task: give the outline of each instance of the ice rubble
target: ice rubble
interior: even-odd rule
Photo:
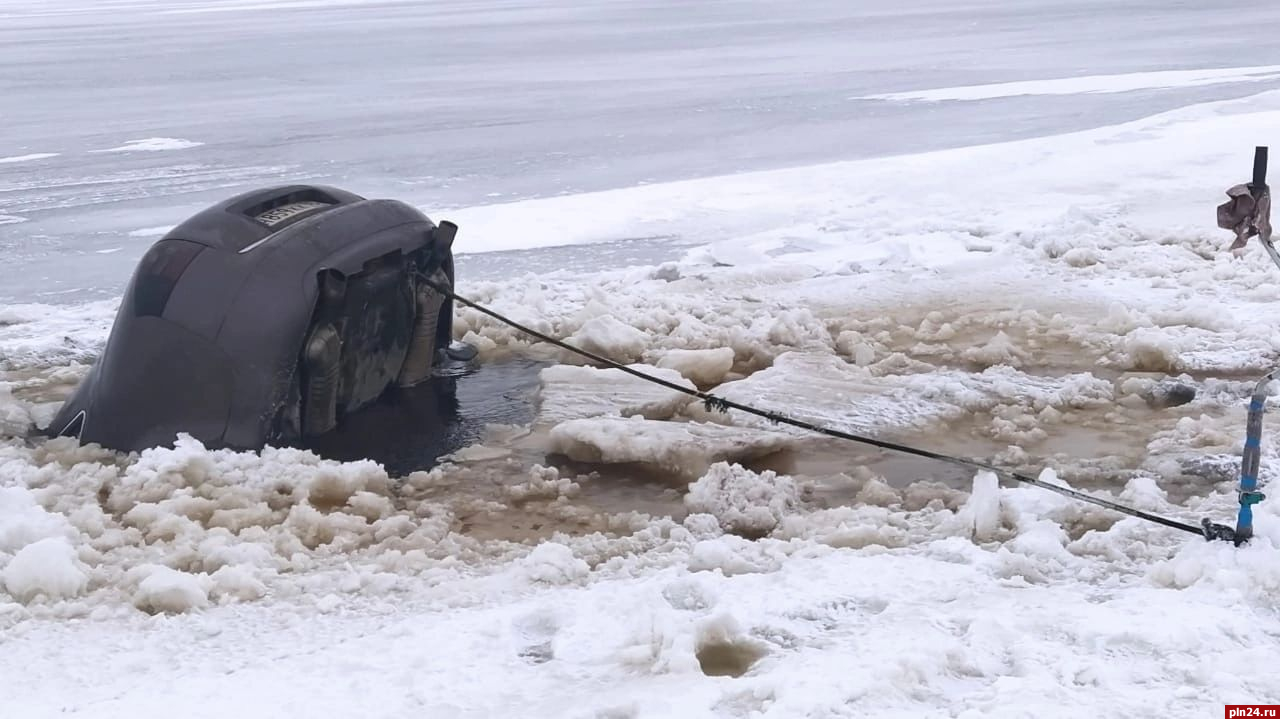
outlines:
[[[530,581],[553,584],[564,584],[577,582],[586,578],[590,572],[590,567],[584,560],[577,556],[571,548],[555,542],[545,542],[538,545],[526,556],[517,563],[526,573]]]
[[[645,333],[609,315],[590,318],[572,335],[565,340],[568,344],[615,361],[628,362],[638,360],[646,345],[648,337]]]
[[[29,602],[39,598],[56,600],[74,597],[82,593],[86,587],[89,578],[77,560],[75,550],[64,537],[46,537],[21,547],[8,562],[0,574],[0,582],[9,593],[20,602]]]
[[[701,477],[690,485],[684,500],[686,506],[693,512],[705,513],[715,517],[724,531],[750,537],[768,535],[787,515],[799,512],[800,492],[794,479],[771,471],[756,473],[737,464],[717,462]]]
[[[996,532],[1000,525],[1000,499],[998,479],[994,473],[987,471],[979,471],[975,477],[971,494],[960,513],[965,519],[966,523],[972,523],[972,537],[978,541],[988,541],[995,538]]]
[[[179,571],[162,565],[142,565],[131,571],[127,580],[136,581],[137,589],[133,598],[136,606],[148,612],[182,612],[207,606],[212,581],[207,574],[202,573],[198,575]]]
[[[687,379],[702,387],[716,385],[723,381],[732,369],[735,361],[735,353],[731,348],[724,347],[712,349],[695,350],[679,349],[672,349],[663,353],[656,363],[657,367],[675,370]]]

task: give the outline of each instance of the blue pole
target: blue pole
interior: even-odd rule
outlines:
[[[1252,507],[1266,496],[1256,490],[1260,465],[1260,450],[1262,422],[1267,388],[1280,372],[1278,367],[1260,379],[1251,398],[1247,417],[1246,438],[1242,458],[1239,494],[1239,508],[1234,539],[1237,546],[1247,541],[1253,534],[1253,516]]]

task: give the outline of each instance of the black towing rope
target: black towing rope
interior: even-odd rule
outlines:
[[[420,280],[445,296],[535,338],[651,383],[702,400],[707,409],[724,413],[732,408],[776,423],[785,424],[831,437],[934,460],[970,469],[988,471],[1000,477],[1054,492],[1087,503],[1212,540],[1234,540],[1233,528],[1211,523],[1205,518],[1199,527],[1184,522],[1154,514],[1025,475],[983,463],[822,426],[735,402],[658,378],[567,343],[525,326],[482,305],[458,295],[450,289],[420,274]]]

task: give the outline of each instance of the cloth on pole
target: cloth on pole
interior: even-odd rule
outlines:
[[[1236,239],[1229,249],[1233,251],[1244,247],[1248,240],[1257,234],[1265,244],[1270,245],[1272,228],[1270,221],[1270,204],[1269,187],[1255,188],[1250,184],[1238,184],[1225,191],[1230,200],[1217,207],[1217,218],[1219,227],[1232,230],[1236,233]]]

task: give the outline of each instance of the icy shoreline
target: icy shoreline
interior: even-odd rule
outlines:
[[[1274,663],[1280,590],[1280,504],[1261,504],[1255,543],[1242,549],[1202,541],[1029,488],[947,488],[926,475],[901,488],[856,465],[844,472],[845,507],[819,504],[822,477],[782,475],[719,463],[724,451],[787,446],[798,438],[668,397],[625,391],[608,379],[588,398],[552,386],[595,371],[565,366],[546,373],[540,420],[566,449],[664,468],[681,495],[682,517],[604,510],[585,501],[598,479],[498,454],[394,479],[372,462],[334,463],[297,451],[211,452],[190,441],[130,457],[27,436],[97,353],[115,308],[110,302],[72,310],[23,305],[0,309],[0,687],[24,718],[78,710],[97,716],[222,716],[369,710],[380,716],[700,717],[1177,715],[1217,711],[1224,702],[1280,703],[1275,683],[1254,668]],[[1056,138],[452,212],[479,245],[536,226],[570,243],[608,236],[622,226],[643,233],[693,226],[708,243],[663,266],[461,283],[465,294],[562,338],[766,405],[773,402],[831,423],[1053,468],[1046,474],[1168,515],[1229,521],[1247,389],[1280,353],[1277,272],[1256,245],[1233,258],[1211,220],[1224,188],[1243,179],[1253,144],[1280,120],[1280,92]],[[512,351],[571,361],[463,308],[457,332],[490,358]],[[473,527],[509,521],[531,515],[551,531],[529,543],[485,535]],[[1152,409],[1154,383],[1173,378],[1198,389],[1190,404]],[[719,452],[669,454],[673,430]],[[1264,482],[1274,475],[1275,445],[1264,437]],[[710,465],[691,479],[676,471],[694,461]],[[467,494],[487,482],[498,494]]]

